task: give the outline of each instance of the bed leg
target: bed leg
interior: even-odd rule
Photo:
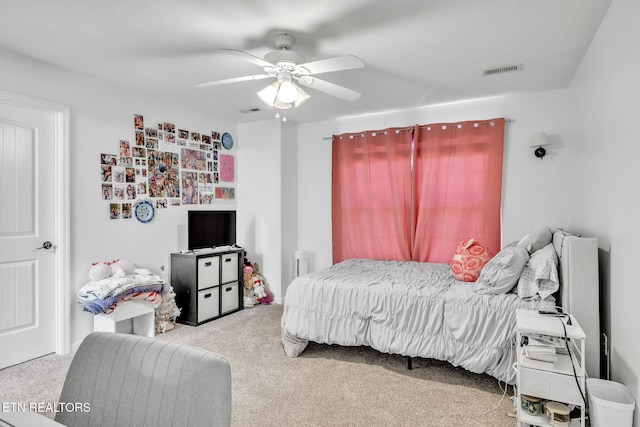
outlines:
[[[413,368],[413,360],[411,356],[408,356],[407,359],[407,366],[408,370],[412,370]]]

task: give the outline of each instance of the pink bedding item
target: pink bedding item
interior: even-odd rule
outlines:
[[[475,282],[479,276],[483,267],[493,256],[487,247],[476,241],[472,238],[467,241],[460,242],[450,265],[453,275],[457,280],[467,282]]]

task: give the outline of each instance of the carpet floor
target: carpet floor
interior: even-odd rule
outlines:
[[[230,361],[232,372],[232,426],[436,426],[441,427],[482,426],[491,427],[516,426],[516,420],[511,415],[513,408],[511,401],[512,387],[505,396],[496,379],[487,375],[474,374],[445,362],[427,359],[414,359],[414,370],[408,370],[406,357],[382,353],[367,347],[344,347],[311,343],[298,358],[285,356],[280,340],[281,304],[246,309],[197,327],[181,325],[157,338],[202,348],[224,356]],[[0,395],[4,402],[57,402],[72,355],[50,355],[0,370]]]

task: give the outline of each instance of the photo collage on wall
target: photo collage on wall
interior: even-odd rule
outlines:
[[[135,114],[133,120],[135,142],[120,139],[118,151],[112,154],[101,154],[101,183],[103,200],[109,201],[109,215],[111,219],[129,219],[133,217],[133,209],[136,202],[143,199],[150,199],[156,209],[163,209],[171,206],[190,205],[209,205],[214,203],[214,199],[227,200],[235,199],[235,187],[219,187],[215,185],[224,182],[234,182],[234,155],[218,153],[227,147],[221,144],[221,135],[230,136],[214,131],[209,134],[181,129],[177,129],[173,123],[164,122],[152,127],[145,126],[143,115]]]

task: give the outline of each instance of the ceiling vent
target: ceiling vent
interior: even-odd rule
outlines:
[[[495,67],[489,69],[483,70],[483,76],[487,76],[491,75],[511,72],[520,71],[523,69],[523,65],[524,64],[521,63],[517,64],[507,65]]]
[[[250,114],[248,113],[253,113],[261,111],[261,109],[256,107],[252,107],[254,108],[243,109],[245,110],[240,110],[241,113]]]

